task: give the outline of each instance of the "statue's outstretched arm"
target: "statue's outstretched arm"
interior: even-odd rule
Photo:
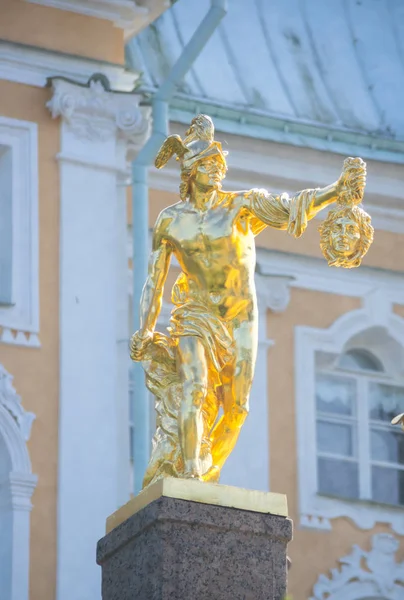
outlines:
[[[131,358],[134,360],[141,360],[146,346],[152,339],[157,320],[161,309],[164,287],[169,268],[171,255],[171,247],[162,234],[163,225],[160,219],[156,225],[153,234],[152,252],[149,262],[148,276],[142,292],[140,303],[140,329],[132,336],[131,343]]]
[[[247,193],[245,197],[247,203],[246,207],[252,215],[254,219],[253,225],[254,233],[259,233],[266,225],[279,229],[286,230],[295,237],[300,237],[306,228],[308,222],[322,209],[346,196],[361,198],[366,181],[366,166],[361,159],[347,159],[344,164],[344,168],[340,177],[337,181],[324,188],[309,189],[298,192],[292,196],[285,194],[272,194],[265,190],[254,189]]]

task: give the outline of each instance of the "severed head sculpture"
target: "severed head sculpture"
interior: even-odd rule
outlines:
[[[349,268],[358,267],[361,263],[362,259],[367,252],[373,240],[374,230],[371,224],[371,217],[358,205],[361,203],[366,182],[366,164],[361,158],[347,158],[344,162],[344,171],[343,184],[335,208],[330,210],[324,222],[319,226],[320,238],[320,246],[324,256],[327,260],[329,266]]]

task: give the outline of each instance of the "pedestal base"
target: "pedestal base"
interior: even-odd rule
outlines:
[[[292,536],[292,523],[287,517],[286,496],[244,490],[194,481],[170,479],[159,482],[135,498],[108,520],[109,526],[118,525],[98,542],[97,561],[102,567],[102,599],[107,600],[283,600],[286,594],[287,566],[286,547]],[[144,506],[146,495],[153,500]],[[205,500],[188,499],[202,496]],[[181,498],[171,497],[176,493]],[[273,509],[277,514],[270,514]]]

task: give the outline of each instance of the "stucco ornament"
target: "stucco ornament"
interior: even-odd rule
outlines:
[[[53,88],[54,94],[47,104],[53,118],[62,117],[67,124],[79,137],[96,141],[104,141],[117,135],[135,143],[140,143],[147,135],[149,127],[148,108],[138,106],[142,95],[134,93],[119,93],[111,90],[108,79],[103,74],[95,74],[89,79],[88,83],[84,85],[69,81],[60,77],[53,78],[48,82]]]
[[[331,576],[321,575],[313,588],[314,594],[309,600],[332,600],[336,598],[352,598],[349,592],[351,587],[355,586],[356,594],[361,591],[357,583],[367,584],[364,598],[369,596],[369,592],[373,595],[381,596],[387,600],[395,600],[403,597],[404,591],[404,563],[398,564],[394,558],[399,547],[399,541],[393,536],[389,534],[377,534],[372,537],[372,548],[368,553],[354,544],[351,554],[339,560],[341,568],[331,570]],[[363,597],[355,595],[356,598]]]
[[[36,417],[34,413],[26,412],[22,406],[21,399],[12,384],[13,378],[0,363],[0,404],[4,406],[16,422],[21,432],[22,437],[26,442],[29,439],[31,431],[32,424]]]

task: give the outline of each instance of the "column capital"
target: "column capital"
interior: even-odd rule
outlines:
[[[93,74],[86,85],[59,77],[48,78],[48,86],[52,88],[53,94],[47,105],[53,118],[61,117],[71,131],[79,138],[94,142],[107,141],[113,138],[120,138],[126,141],[129,147],[139,148],[143,144],[149,133],[150,119],[150,108],[140,106],[142,95],[135,92],[116,92],[111,90],[108,78],[102,74]]]
[[[256,273],[255,277],[257,292],[257,296],[259,305],[268,309],[276,313],[284,312],[289,305],[290,297],[290,285],[294,278],[286,275]]]

